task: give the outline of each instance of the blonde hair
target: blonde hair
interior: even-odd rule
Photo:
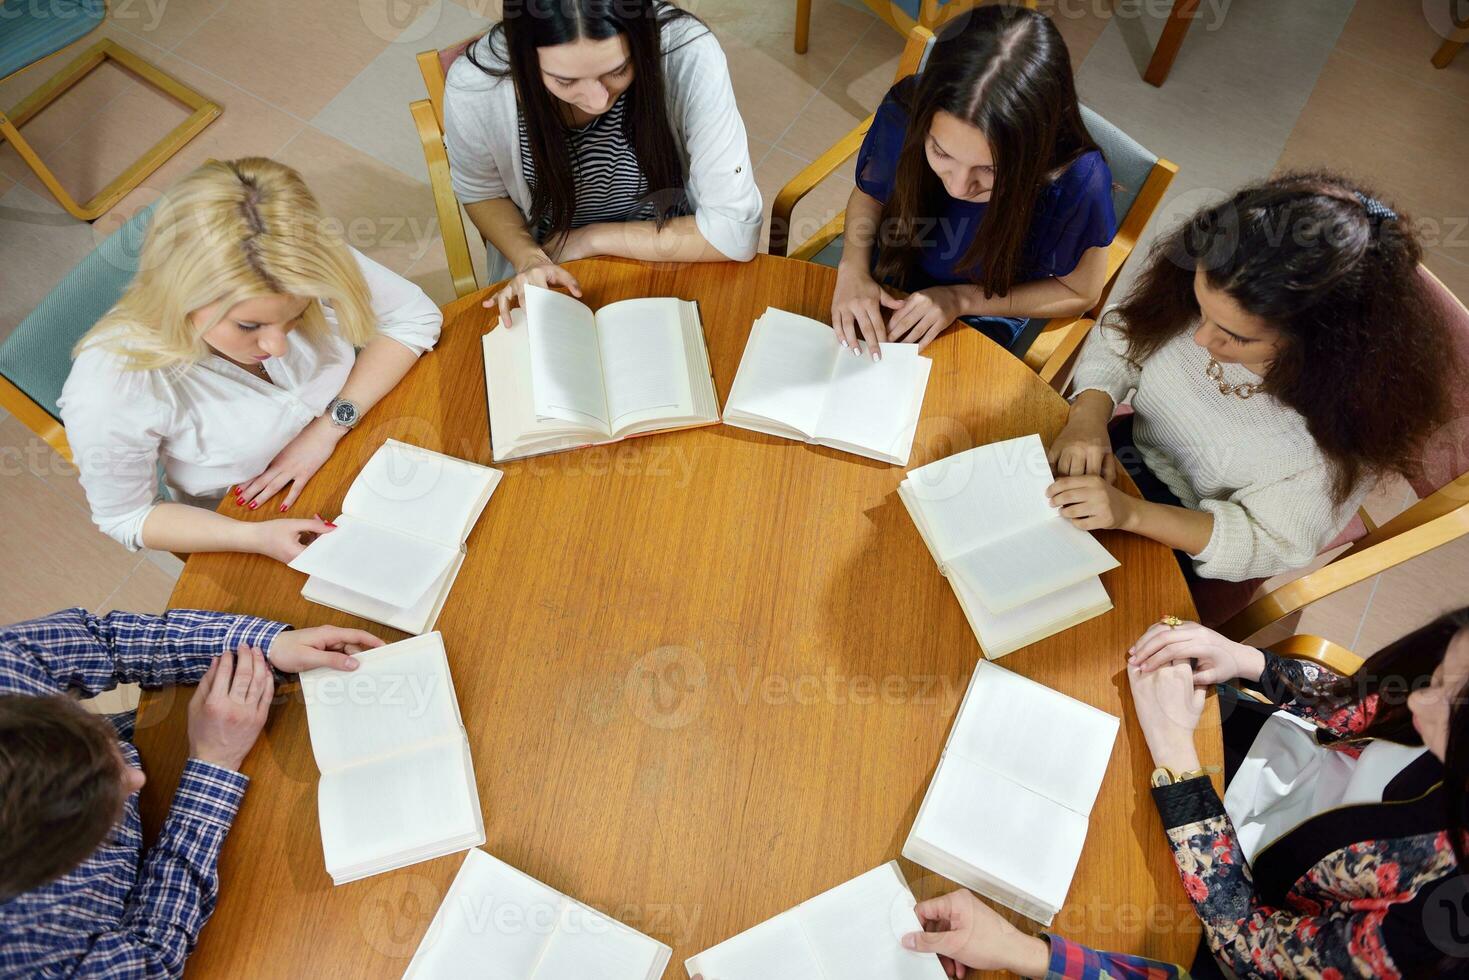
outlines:
[[[208,162],[175,183],[157,204],[141,249],[137,273],[116,305],[78,342],[74,354],[94,345],[122,355],[128,368],[143,370],[182,367],[199,361],[212,352],[202,336],[237,302],[277,294],[311,298],[298,328],[315,337],[331,333],[320,303],[331,302],[340,335],[355,347],[363,347],[377,332],[369,291],[356,260],[295,170],[267,158]],[[191,313],[219,302],[219,313],[207,324],[194,325]]]

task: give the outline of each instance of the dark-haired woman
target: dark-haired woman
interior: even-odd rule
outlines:
[[[1048,17],[1024,8],[989,4],[952,23],[939,35],[922,74],[897,82],[879,107],[858,156],[855,187],[847,206],[844,244],[832,306],[832,323],[855,354],[859,336],[875,354],[875,341],[930,343],[960,316],[1018,354],[1028,342],[1027,320],[1080,314],[1095,305],[1106,280],[1106,249],[1116,233],[1110,169],[1083,125],[1065,43]],[[908,291],[907,299],[897,300],[887,288]],[[892,312],[884,326],[883,307]]]
[[[758,245],[762,208],[724,54],[711,32],[694,16],[660,0],[506,0],[502,19],[452,66],[446,78],[445,127],[454,191],[488,245],[490,280],[512,279],[492,300],[506,317],[526,284],[563,286],[580,295],[579,283],[559,263],[595,254],[664,261],[749,261]]]
[[[1469,608],[1442,617],[1377,652],[1350,678],[1230,641],[1196,623],[1153,625],[1130,650],[1128,673],[1139,722],[1155,763],[1153,793],[1184,887],[1204,926],[1204,937],[1214,957],[1240,977],[1375,977],[1463,976],[1469,966],[1469,921],[1466,916],[1466,795],[1469,785]],[[1193,743],[1206,685],[1240,679],[1272,703],[1259,712],[1243,697],[1225,719],[1226,744],[1243,745],[1222,801],[1200,767]]]
[[[1253,186],[1200,213],[1156,247],[1139,282],[1090,336],[1078,366],[1070,418],[1049,452],[1057,474],[1050,501],[1082,529],[1123,528],[1178,549],[1189,575],[1238,583],[1304,567],[1345,527],[1377,477],[1387,473],[1414,474],[1424,439],[1449,418],[1456,367],[1450,326],[1430,303],[1417,269],[1421,251],[1406,222],[1364,190],[1330,174],[1296,174]],[[1138,500],[1112,486],[1117,458],[1122,457],[1148,499]],[[1130,425],[1108,427],[1115,407],[1133,393]]]

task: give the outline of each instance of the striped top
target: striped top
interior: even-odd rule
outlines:
[[[575,197],[572,227],[577,228],[596,223],[655,220],[659,212],[658,202],[645,199],[648,192],[648,182],[626,133],[627,93],[622,93],[608,111],[581,128],[563,128],[573,164]],[[534,191],[537,177],[524,114],[518,113],[518,134],[522,164],[527,185]],[[544,221],[531,232],[540,241],[549,229]],[[686,197],[674,214],[690,214]]]

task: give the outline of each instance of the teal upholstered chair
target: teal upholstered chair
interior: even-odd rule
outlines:
[[[1177,171],[1174,164],[1155,155],[1094,112],[1082,106],[1083,120],[1108,162],[1114,181],[1113,205],[1120,227],[1108,251],[1106,280],[1100,299],[1084,316],[1050,319],[1034,331],[1034,340],[1023,353],[1025,362],[1058,390],[1065,385],[1070,368],[1094,320],[1099,316],[1119,275]],[[844,164],[859,150],[874,117],[870,116],[790,180],[777,195],[771,214],[769,251],[775,255],[787,255],[792,213],[799,199]],[[841,256],[845,214],[843,210],[803,243],[790,249],[789,256],[835,267]],[[895,82],[924,69],[935,36],[922,27],[914,27],[901,57]]]
[[[174,77],[108,38],[102,38],[9,111],[0,111],[0,142],[8,142],[59,203],[74,217],[90,222],[106,212],[221,114],[221,107]],[[108,59],[190,110],[190,115],[87,202],[78,202],[62,185],[19,130],[23,125]],[[106,20],[107,0],[0,0],[0,81],[4,81],[41,62],[96,30]]]
[[[152,206],[141,210],[97,247],[51,291],[35,310],[20,323],[0,347],[0,404],[66,459],[72,459],[56,405],[71,368],[71,352],[77,341],[116,303],[137,270],[139,253],[152,213]]]

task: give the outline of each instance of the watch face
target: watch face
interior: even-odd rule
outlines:
[[[333,420],[339,424],[344,425],[350,425],[356,420],[357,414],[356,408],[352,403],[344,401],[338,401],[333,410]]]

